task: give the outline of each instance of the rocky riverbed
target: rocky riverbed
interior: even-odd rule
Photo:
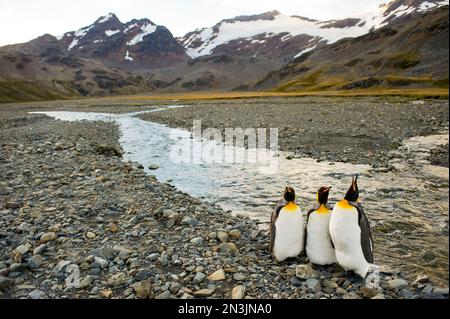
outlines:
[[[448,288],[436,285],[425,275],[410,280],[405,273],[382,265],[379,289],[367,287],[364,281],[344,271],[337,266],[311,268],[304,257],[278,264],[267,250],[268,233],[259,229],[256,221],[244,216],[233,216],[214,205],[189,196],[145,173],[140,165],[122,161],[117,126],[102,122],[61,122],[42,115],[28,113],[2,107],[0,114],[0,298],[187,298],[343,298],[347,299],[370,298],[448,298]],[[71,280],[79,269],[80,285],[74,288]]]
[[[207,101],[192,103],[189,107],[173,109],[166,112],[142,114],[140,118],[191,130],[194,120],[202,120],[202,129],[219,128],[223,131],[227,128],[279,128],[279,149],[291,153],[293,157],[309,157],[320,161],[343,162],[357,164],[369,164],[375,167],[388,167],[390,158],[389,153],[400,146],[405,139],[416,136],[434,134],[448,127],[449,117],[448,100],[430,100],[418,101],[402,98],[315,98],[279,98]]]

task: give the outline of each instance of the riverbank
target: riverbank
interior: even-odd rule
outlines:
[[[193,120],[202,120],[202,129],[211,128],[218,128],[223,131],[227,128],[277,128],[279,132],[279,146],[282,151],[290,152],[292,158],[309,157],[321,161],[342,162],[356,164],[368,164],[374,167],[389,167],[390,156],[389,152],[398,148],[405,139],[416,136],[435,134],[448,128],[449,115],[448,100],[428,100],[420,101],[401,98],[290,98],[258,99],[215,101],[204,101],[187,105],[190,107],[168,110],[164,112],[142,114],[140,118],[176,127],[192,130]]]
[[[139,165],[123,162],[119,156],[118,128],[110,123],[61,122],[42,115],[13,112],[3,108],[0,113],[0,180],[0,297],[7,298],[227,298],[232,296],[250,298],[448,298],[448,288],[437,288],[426,275],[406,282],[406,274],[382,266],[380,290],[366,288],[363,281],[347,274],[337,266],[318,267],[313,271],[306,267],[304,257],[291,262],[278,264],[267,250],[268,232],[260,231],[255,221],[243,216],[232,216],[218,207],[190,196],[145,174]],[[80,270],[81,288],[68,288],[65,281],[73,264]]]

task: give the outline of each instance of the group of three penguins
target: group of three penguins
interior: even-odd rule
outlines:
[[[295,202],[295,190],[291,187],[286,187],[283,198],[273,211],[270,226],[270,249],[278,261],[282,261],[288,258],[294,258],[304,251],[311,263],[318,265],[329,265],[337,262],[347,271],[352,271],[364,278],[367,274],[373,261],[373,241],[368,220],[358,200],[359,195],[357,182],[358,174],[352,178],[352,183],[343,200],[339,201],[331,211],[327,204],[330,187],[321,187],[317,193],[317,203],[307,214],[305,228],[305,219],[300,208]]]

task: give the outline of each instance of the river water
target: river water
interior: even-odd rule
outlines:
[[[118,124],[121,132],[120,143],[125,153],[124,160],[142,164],[147,172],[189,194],[217,204],[234,214],[247,215],[260,221],[262,228],[267,228],[273,206],[280,197],[285,186],[290,185],[296,189],[299,206],[306,212],[314,203],[315,193],[320,186],[332,186],[330,197],[331,206],[340,199],[349,187],[352,174],[359,173],[360,198],[373,227],[375,260],[377,264],[384,265],[403,271],[411,279],[426,273],[437,284],[448,286],[448,255],[449,245],[448,224],[449,192],[448,188],[449,172],[448,168],[433,166],[428,163],[429,150],[437,146],[448,143],[448,131],[441,134],[423,137],[416,137],[405,141],[402,147],[392,153],[392,165],[397,169],[386,172],[373,171],[370,166],[344,163],[318,162],[311,158],[287,159],[284,153],[262,148],[248,151],[248,157],[254,155],[260,160],[256,163],[224,163],[210,162],[211,154],[217,155],[219,150],[241,154],[246,149],[227,145],[221,142],[198,139],[185,130],[170,128],[164,125],[142,120],[136,116],[143,112],[117,114],[82,112],[35,112],[45,114],[59,120],[68,121],[110,121]],[[203,162],[191,161],[180,163],[179,150],[195,149],[195,143],[213,152],[204,152]],[[152,171],[147,167],[151,164],[157,164],[160,168]],[[163,111],[166,107],[149,111]],[[277,172],[269,170],[275,167]]]

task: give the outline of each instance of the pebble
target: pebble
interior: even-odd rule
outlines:
[[[117,274],[113,275],[108,279],[108,282],[107,282],[109,286],[116,287],[122,285],[126,283],[127,279],[126,275],[122,273]]]
[[[137,297],[140,299],[147,299],[151,291],[152,287],[152,285],[150,279],[148,279],[133,284],[132,287],[135,292]]]
[[[46,299],[47,297],[45,293],[43,291],[39,290],[34,290],[27,295],[32,299]]]
[[[196,237],[192,239],[191,238],[190,242],[195,245],[201,245],[203,243],[203,239],[200,237]]]
[[[214,290],[212,289],[202,289],[194,292],[194,296],[201,297],[206,297],[211,296],[214,292]]]
[[[402,279],[394,279],[389,281],[388,280],[388,285],[390,289],[400,289],[408,286],[408,282],[406,280]]]
[[[52,232],[48,232],[48,233],[43,234],[40,238],[41,241],[45,243],[48,242],[55,240],[57,237],[56,233]]]
[[[216,271],[215,272],[208,276],[208,280],[213,281],[218,281],[225,280],[226,276],[224,270],[222,269],[220,269]]]
[[[235,273],[234,275],[233,273],[233,279],[236,281],[242,281],[246,279],[246,276],[244,275],[239,273]]]
[[[205,274],[201,272],[197,272],[193,279],[193,283],[195,284],[199,284],[199,283],[203,282],[203,281],[206,277],[206,275]]]
[[[221,243],[219,247],[220,252],[226,254],[234,254],[238,252],[238,249],[234,243]]]
[[[224,243],[228,242],[229,238],[229,237],[228,233],[227,233],[223,231],[218,231],[217,234],[217,238],[223,243]]]
[[[310,262],[309,264],[303,265],[297,265],[295,269],[296,277],[304,280],[317,278],[318,276],[317,272],[312,268],[312,264]]]
[[[172,297],[172,296],[171,292],[167,290],[168,291],[165,291],[155,297],[155,299],[168,299]]]
[[[229,236],[234,239],[239,239],[241,235],[241,231],[237,229],[234,229],[229,232]]]
[[[245,286],[241,285],[237,286],[236,286],[232,289],[231,296],[232,299],[243,299],[245,295]]]

